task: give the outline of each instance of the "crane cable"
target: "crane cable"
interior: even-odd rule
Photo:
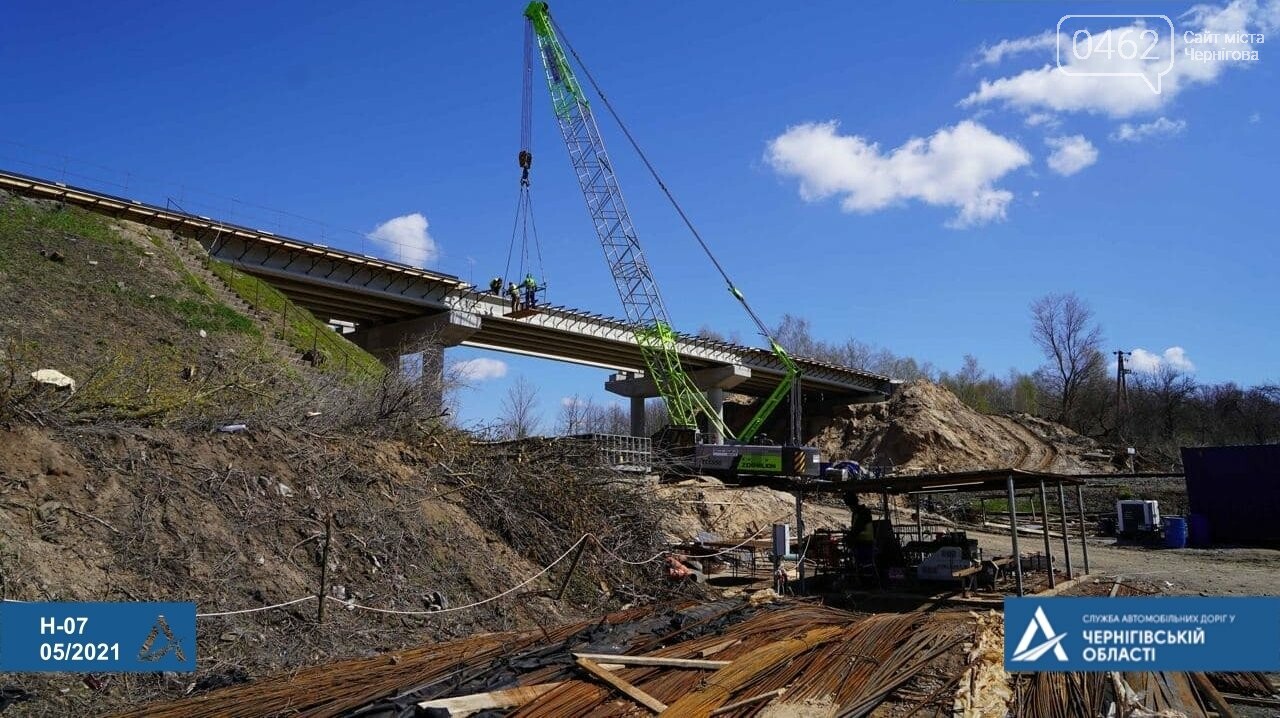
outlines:
[[[749,304],[743,294],[736,286],[672,193],[668,188],[654,166],[650,161],[590,71],[569,41],[566,35],[554,19],[549,17],[551,23],[559,36],[561,41],[582,69],[589,82],[602,101],[604,105],[673,207],[724,280],[730,292],[742,305],[759,330],[762,336],[770,342],[775,351],[781,348],[774,339],[771,332]]]
[[[517,204],[504,275],[504,280],[511,281],[510,268],[518,235],[521,243],[520,263],[517,274],[531,268],[529,253],[529,238],[531,233],[538,263],[539,280],[546,285],[545,268],[534,217],[529,177],[529,173],[532,163],[531,140],[533,80],[532,53],[533,41],[532,26],[526,22],[522,74],[522,104],[520,138],[520,151],[518,155],[518,163],[522,171],[520,180]]]

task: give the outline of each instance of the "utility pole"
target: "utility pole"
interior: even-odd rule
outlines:
[[[1118,442],[1123,444],[1125,440],[1125,430],[1129,408],[1127,385],[1127,375],[1133,371],[1125,367],[1125,358],[1132,353],[1117,349],[1114,353],[1117,358],[1115,402],[1116,400],[1116,429]]]

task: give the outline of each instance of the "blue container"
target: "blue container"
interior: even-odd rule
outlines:
[[[1206,547],[1210,545],[1211,541],[1209,519],[1207,515],[1192,513],[1189,518],[1189,545],[1196,547]]]
[[[1165,545],[1169,548],[1185,548],[1187,544],[1187,522],[1185,518],[1181,517],[1166,517],[1163,519],[1165,535]]]

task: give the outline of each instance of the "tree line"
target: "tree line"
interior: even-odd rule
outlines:
[[[773,332],[776,339],[793,354],[852,367],[906,381],[929,380],[945,386],[967,405],[982,413],[1026,413],[1062,423],[1077,432],[1119,449],[1133,445],[1152,467],[1177,464],[1180,446],[1267,443],[1280,441],[1280,383],[1244,387],[1234,382],[1204,383],[1169,361],[1125,373],[1125,392],[1117,379],[1117,362],[1091,306],[1074,293],[1048,294],[1032,302],[1029,308],[1029,338],[1040,349],[1045,361],[1030,372],[1014,367],[999,375],[982,367],[974,355],[966,354],[959,370],[948,373],[931,364],[856,340],[831,342],[815,337],[809,320],[787,313]],[[600,404],[576,395],[561,400],[552,429],[559,434],[630,434],[629,411],[616,402]],[[543,429],[537,389],[521,376],[503,399],[500,433],[509,438],[523,438]],[[646,402],[646,434],[657,432],[667,420],[661,399]],[[725,339],[705,327],[698,334],[712,339]]]
[[[966,354],[958,372],[939,371],[935,366],[857,341],[829,342],[814,337],[807,319],[786,314],[774,333],[782,345],[795,354],[845,365],[903,380],[925,379],[944,385],[969,406],[983,413],[1021,412],[1057,421],[1084,435],[1119,448],[1133,445],[1152,465],[1165,466],[1178,463],[1180,446],[1267,443],[1280,441],[1280,383],[1242,386],[1234,382],[1203,383],[1181,368],[1165,361],[1141,371],[1126,370],[1123,392],[1117,377],[1118,363],[1089,304],[1073,293],[1049,294],[1030,303],[1030,338],[1044,356],[1044,363],[1030,372],[1014,367],[999,375],[983,368],[974,356]]]

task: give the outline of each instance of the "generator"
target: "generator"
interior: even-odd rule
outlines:
[[[924,555],[916,569],[916,575],[919,580],[952,580],[954,571],[977,566],[982,556],[975,539],[970,539],[963,531],[944,534],[939,534],[933,540],[910,542],[903,550]]]
[[[1117,524],[1116,528],[1117,534],[1124,537],[1131,537],[1158,532],[1160,527],[1160,515],[1157,500],[1117,500],[1116,505]]]

